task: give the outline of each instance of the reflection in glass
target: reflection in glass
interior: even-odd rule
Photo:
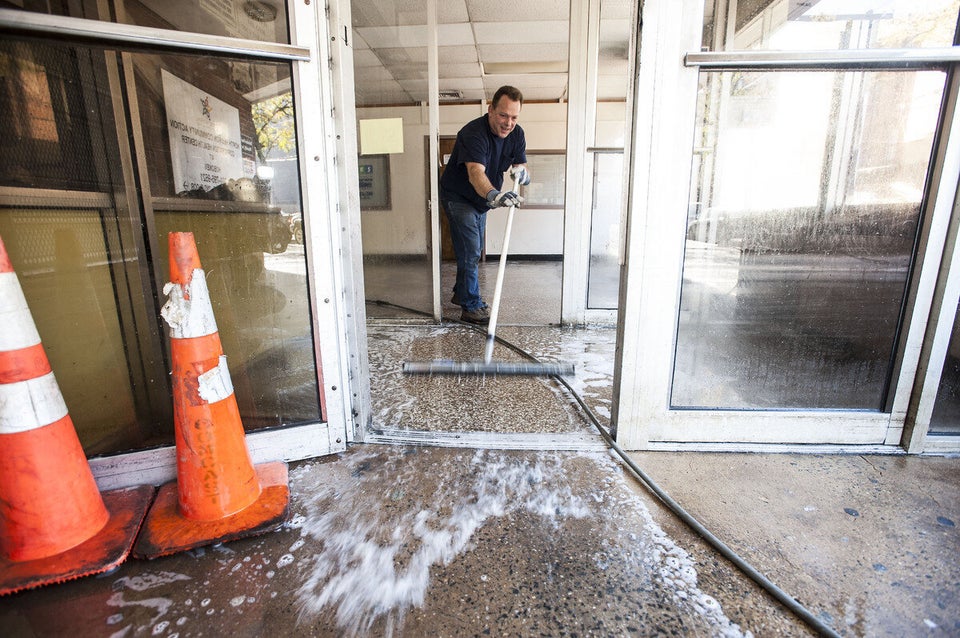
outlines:
[[[738,2],[706,0],[703,39],[704,51],[757,49],[772,50],[825,50],[887,48],[947,47],[953,44],[960,0],[879,0],[859,2],[844,0],[823,0],[811,2],[798,2],[794,0],[774,0],[762,2]],[[735,34],[732,42],[723,41],[731,25]]]
[[[113,197],[125,191],[107,70],[117,59],[100,50],[6,40],[0,41],[0,88],[0,217],[0,231],[79,438],[87,454],[105,453],[158,442],[163,437],[147,386],[166,384],[166,373],[151,368],[152,354],[143,351],[135,329],[149,333],[127,292],[138,287],[140,274],[132,260],[126,259],[131,241],[129,220],[125,219],[122,202]]]
[[[427,136],[430,130],[426,118],[428,63],[425,35],[427,20],[426,1],[405,2],[402,10],[371,0],[352,0],[355,93],[358,121],[400,117],[403,127],[403,152],[382,154],[379,149],[367,150],[360,134],[358,163],[361,203],[361,223],[365,293],[368,301],[382,301],[392,305],[369,304],[367,308],[368,317],[409,316],[408,309],[433,315],[433,281],[431,251]],[[450,298],[449,288],[444,288],[445,302]],[[454,62],[449,56],[444,62]]]
[[[10,40],[0,41],[0,62],[5,70],[0,93],[0,124],[5,132],[0,172],[0,233],[7,247],[85,452],[92,456],[173,443],[167,343],[159,315],[166,272],[167,231],[194,231],[214,300],[214,310],[245,428],[253,429],[321,419],[317,364],[311,328],[303,245],[295,240],[300,204],[289,63],[259,63],[198,56],[129,54],[129,59],[109,50]],[[230,72],[241,73],[256,83],[241,91]],[[128,108],[138,135],[126,135]],[[129,147],[130,139],[142,140],[143,146]]]
[[[960,310],[959,308],[954,323],[931,418],[929,429],[930,434],[945,434],[956,435],[960,434]]]
[[[944,83],[942,72],[844,72],[770,73],[726,72],[701,74],[696,136],[695,173],[689,209],[672,399],[675,407],[762,408],[839,408],[880,410],[884,404],[925,181]]]
[[[108,4],[52,2],[20,2],[21,7],[10,7],[40,13],[114,22],[146,27],[284,44],[290,44],[286,7],[284,0],[215,0],[199,2],[195,0],[118,0],[115,9],[118,18],[110,17],[104,7]]]
[[[623,153],[619,152],[595,153],[593,206],[591,220],[590,253],[588,284],[588,308],[614,309],[618,306],[619,290],[619,265],[620,227],[623,175]]]
[[[321,419],[301,229],[299,173],[293,115],[294,107],[289,63],[257,62],[212,57],[135,54],[134,59],[140,120],[152,192],[156,278],[167,281],[167,232],[193,232],[210,289],[212,302],[243,422],[247,430]],[[242,90],[230,79],[239,74],[253,82]]]

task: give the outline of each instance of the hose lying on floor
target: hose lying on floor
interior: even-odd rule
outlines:
[[[571,394],[610,448],[614,450],[633,475],[679,518],[711,546],[754,582],[803,621],[820,635],[832,638],[841,638],[838,633],[766,577],[729,547],[682,507],[639,467],[617,443],[611,434],[599,421],[594,413],[566,379],[561,376],[554,376]],[[516,353],[535,363],[540,363],[538,359],[518,346],[498,336],[496,341]],[[396,307],[417,314],[428,314],[386,302],[368,300],[369,303]],[[464,322],[452,321],[475,330],[480,330],[475,326]]]

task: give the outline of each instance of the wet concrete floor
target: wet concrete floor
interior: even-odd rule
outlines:
[[[281,529],[267,535],[150,561],[131,560],[109,574],[0,598],[0,636],[24,636],[420,636],[811,635],[809,629],[703,543],[605,453],[480,450],[450,448],[359,445],[338,456],[295,464],[291,472],[291,520]],[[954,458],[642,453],[633,456],[647,472],[740,554],[844,636],[947,636],[960,634],[958,536],[960,468]]]

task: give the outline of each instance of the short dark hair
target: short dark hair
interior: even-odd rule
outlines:
[[[512,86],[506,85],[499,88],[494,95],[491,105],[495,109],[501,97],[505,96],[510,100],[518,102],[522,105],[523,101],[523,96],[520,90]]]

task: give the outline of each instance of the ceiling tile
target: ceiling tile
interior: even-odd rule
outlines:
[[[467,9],[470,21],[475,23],[482,22],[537,21],[547,18],[553,20],[567,20],[569,16],[569,0],[538,0],[534,2],[520,2],[508,0],[467,0]]]
[[[426,0],[377,0],[377,2],[357,1],[351,3],[351,14],[352,22],[355,27],[402,25],[418,24],[423,25],[427,24]]]
[[[454,64],[463,63],[478,62],[478,58],[476,48],[472,46],[440,46],[438,49],[438,56],[441,64],[445,64],[450,63]]]
[[[379,66],[382,64],[379,58],[375,55],[373,51],[367,48],[355,50],[353,56],[355,68],[359,68],[375,66]]]
[[[521,44],[510,47],[506,47],[499,45],[482,45],[478,47],[481,62],[487,63],[494,62],[515,62],[520,63],[524,61],[538,62],[551,61],[561,61],[566,62],[568,58],[567,43],[546,43],[544,44]]]
[[[427,101],[428,83],[426,79],[419,80],[415,79],[407,79],[403,80],[399,80],[398,83],[404,90],[418,101]]]
[[[466,64],[449,64],[441,62],[439,69],[439,76],[442,80],[447,78],[470,77],[475,77],[479,78],[481,74],[481,68],[478,63]]]
[[[406,80],[421,80],[426,81],[428,75],[426,65],[421,67],[415,66],[394,66],[388,67],[390,74],[398,81],[402,82]]]
[[[483,91],[483,82],[479,74],[475,75],[463,77],[440,78],[439,83],[441,90],[476,90]]]
[[[407,65],[418,64],[426,67],[427,61],[427,51],[425,47],[410,47],[408,48],[373,48],[377,56],[386,66],[397,65]]]
[[[375,84],[394,80],[393,76],[382,66],[380,67],[365,67],[355,68],[354,72],[356,84]]]
[[[361,27],[355,28],[355,32],[372,48],[385,48],[389,47],[396,48],[426,46],[427,38],[427,30],[425,26],[380,27]]]
[[[474,23],[473,27],[476,40],[478,44],[500,44],[514,46],[519,43],[568,43],[568,23],[564,21],[551,21],[496,23]]]
[[[473,30],[469,23],[460,23],[456,24],[442,24],[438,25],[438,46],[474,45],[474,37]]]
[[[469,22],[469,16],[465,0],[445,0],[438,2],[437,9],[437,19],[439,24],[448,23],[465,23]]]

